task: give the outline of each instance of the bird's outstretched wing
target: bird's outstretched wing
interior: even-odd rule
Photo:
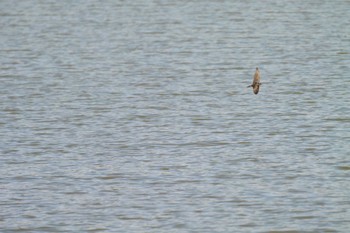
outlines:
[[[254,86],[253,85],[253,90],[254,94],[258,94],[260,85],[259,83],[257,84]]]
[[[257,69],[254,75],[253,81],[253,85],[256,84],[260,83],[260,73],[258,69]]]

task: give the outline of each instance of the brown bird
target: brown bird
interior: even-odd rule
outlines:
[[[260,85],[261,85],[260,80],[260,72],[257,66],[256,69],[253,80],[253,83],[250,85],[246,87],[252,87],[253,89],[254,94],[258,94]]]

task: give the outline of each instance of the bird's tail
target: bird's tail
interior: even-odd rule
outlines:
[[[248,85],[250,86],[247,86],[247,88],[252,87],[252,85]]]

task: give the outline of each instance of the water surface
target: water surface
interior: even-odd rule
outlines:
[[[311,232],[347,232],[350,227],[349,151],[350,97],[349,93],[350,33],[350,1],[177,1],[173,2],[159,1],[16,1],[0,1],[0,99],[0,232]],[[255,67],[260,67],[263,84],[257,96],[246,86],[251,83]]]

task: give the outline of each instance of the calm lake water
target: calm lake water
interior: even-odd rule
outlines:
[[[1,0],[0,5],[0,26],[0,228],[0,232],[260,232],[264,233],[301,232],[349,232],[350,225],[350,2],[338,0],[282,1],[277,0],[255,1],[180,1],[99,1],[95,0],[79,1]],[[256,66],[260,68],[263,83],[257,96],[249,89]]]

